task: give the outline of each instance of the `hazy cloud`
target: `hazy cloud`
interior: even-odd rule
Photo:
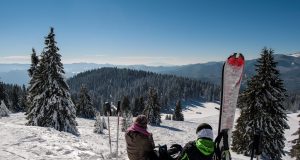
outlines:
[[[0,63],[24,63],[22,64],[26,63],[26,64],[30,63],[30,56],[3,56],[5,57],[0,57]]]
[[[67,64],[74,63],[88,63],[107,64],[105,63],[120,65],[128,65],[141,64],[157,66],[160,65],[182,65],[198,63],[203,63],[216,60],[214,58],[202,60],[204,59],[199,57],[183,56],[112,56],[103,54],[99,54],[97,55],[93,55],[71,56],[63,56],[62,58],[62,62]],[[31,63],[30,60],[30,56],[3,56],[5,57],[0,57],[0,63],[20,63],[27,64]]]
[[[167,56],[157,56],[159,57],[153,56],[114,56],[100,55],[102,56],[96,55],[92,55],[88,56],[72,57],[68,57],[62,58],[62,59],[64,63],[94,63],[103,64],[107,63],[111,64],[124,65],[143,64],[150,65],[182,65],[196,63],[202,63],[210,61],[214,60],[213,59],[209,59],[203,60],[203,58],[196,57],[178,56],[171,56],[173,57]]]

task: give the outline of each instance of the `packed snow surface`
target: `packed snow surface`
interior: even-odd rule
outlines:
[[[77,137],[65,132],[60,132],[53,129],[33,126],[25,126],[26,121],[24,113],[19,113],[15,114],[11,114],[10,117],[2,117],[0,120],[0,160],[21,160],[25,159],[36,160],[69,160],[73,159],[94,160],[101,160],[116,159],[110,152],[108,138],[108,131],[104,130],[105,134],[99,134],[93,133],[95,121],[85,119],[77,118],[78,125],[78,129],[80,133],[80,137]],[[170,145],[176,143],[183,145],[189,141],[194,140],[196,136],[195,129],[199,123],[205,122],[211,124],[214,129],[215,136],[217,132],[219,110],[215,109],[219,107],[219,105],[215,103],[201,103],[201,105],[190,107],[184,110],[185,121],[181,122],[178,121],[164,120],[164,115],[162,115],[162,123],[160,127],[153,126],[149,126],[148,130],[153,133],[155,145],[164,144]],[[296,138],[296,136],[290,136],[296,131],[299,126],[298,124],[299,118],[296,113],[288,115],[289,123],[291,129],[286,131],[285,135],[287,139],[285,151],[289,151],[291,147],[290,141]],[[128,160],[126,152],[126,146],[124,138],[124,132],[120,132],[119,151],[119,160]],[[116,140],[117,117],[111,117],[110,120],[111,126],[112,140]],[[238,160],[248,160],[251,158],[232,153],[233,159]],[[112,141],[112,151],[116,151],[116,143]],[[239,117],[239,112],[237,112],[235,117]],[[287,156],[283,159],[292,159]]]

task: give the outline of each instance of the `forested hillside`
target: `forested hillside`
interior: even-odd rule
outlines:
[[[14,113],[15,112],[25,111],[26,109],[26,89],[24,85],[22,87],[17,85],[10,84],[6,84],[2,82],[0,82],[0,101],[2,101],[3,100],[5,104],[10,111]]]
[[[111,102],[116,102],[121,99],[125,96],[128,96],[132,106],[135,99],[143,97],[145,99],[149,88],[152,87],[156,89],[158,93],[161,106],[163,110],[167,110],[169,105],[174,105],[177,100],[180,99],[188,100],[195,99],[203,99],[210,101],[218,100],[220,92],[220,87],[216,85],[207,82],[203,82],[198,80],[194,80],[170,75],[165,75],[149,72],[133,70],[129,69],[107,68],[103,68],[99,69],[93,70],[81,73],[69,79],[68,82],[74,99],[78,99],[76,97],[79,92],[81,85],[85,85],[90,92],[93,102],[95,107],[99,109],[106,101]]]
[[[159,72],[161,73],[170,74],[197,79],[204,81],[206,81],[217,84],[220,84],[221,80],[221,73],[223,62],[208,62],[210,63],[197,64],[193,64],[182,66],[172,69],[165,71]],[[297,92],[300,88],[300,56],[295,56],[279,54],[274,54],[274,58],[277,63],[277,68],[280,72],[280,76],[284,81],[284,85],[288,92]],[[257,60],[258,59],[246,60],[245,72],[245,76],[243,77],[242,90],[245,86],[247,79],[251,78],[255,73],[255,65],[257,65]],[[246,59],[247,59],[247,55],[245,55]]]

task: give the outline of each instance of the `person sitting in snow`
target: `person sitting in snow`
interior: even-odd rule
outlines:
[[[213,140],[213,133],[212,128],[209,124],[203,123],[197,127],[196,132],[197,136],[197,140],[188,142],[183,149],[180,155],[177,160],[212,160],[214,155],[214,150],[215,144]]]
[[[147,132],[147,123],[148,123],[147,119],[145,115],[138,115],[136,119],[132,126],[127,129],[125,136],[126,143],[128,156],[130,160],[151,160],[156,159],[155,156],[156,156],[154,151],[155,145],[153,139],[152,133]]]

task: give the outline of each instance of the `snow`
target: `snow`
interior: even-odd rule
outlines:
[[[299,53],[291,54],[290,55],[290,56],[295,57],[300,57],[300,51]]]
[[[35,160],[39,159],[54,160],[60,159],[67,160],[80,159],[101,160],[116,159],[109,155],[108,131],[104,129],[104,134],[99,134],[93,133],[95,120],[91,120],[79,118],[76,119],[78,123],[78,129],[80,133],[79,138],[69,133],[64,132],[60,132],[51,128],[47,128],[34,126],[25,126],[26,121],[24,113],[18,113],[16,114],[11,114],[10,117],[2,117],[0,120],[0,159],[5,160],[12,159],[16,160],[29,159]],[[153,137],[156,145],[165,144],[169,145],[176,143],[183,145],[189,141],[195,140],[196,136],[195,130],[198,124],[205,122],[211,124],[214,129],[214,135],[216,135],[217,131],[219,112],[217,109],[219,105],[215,103],[202,103],[201,106],[194,106],[184,110],[183,112],[185,121],[177,121],[165,120],[162,116],[162,122],[160,127],[154,126],[149,126],[148,130],[153,133]],[[288,123],[291,127],[290,130],[286,130],[285,135],[287,139],[285,151],[289,151],[292,145],[290,141],[296,138],[296,136],[292,136],[299,126],[298,124],[299,118],[297,113],[288,115]],[[128,160],[126,150],[126,146],[124,136],[124,132],[120,132],[119,149],[119,160]],[[117,128],[116,126],[117,122],[117,117],[110,117],[112,141],[116,141]],[[250,158],[232,152],[232,156],[234,160],[249,160]],[[116,143],[112,142],[112,150],[116,151]],[[284,159],[288,160],[293,159],[286,155]],[[239,115],[238,109],[236,113],[236,119]]]

